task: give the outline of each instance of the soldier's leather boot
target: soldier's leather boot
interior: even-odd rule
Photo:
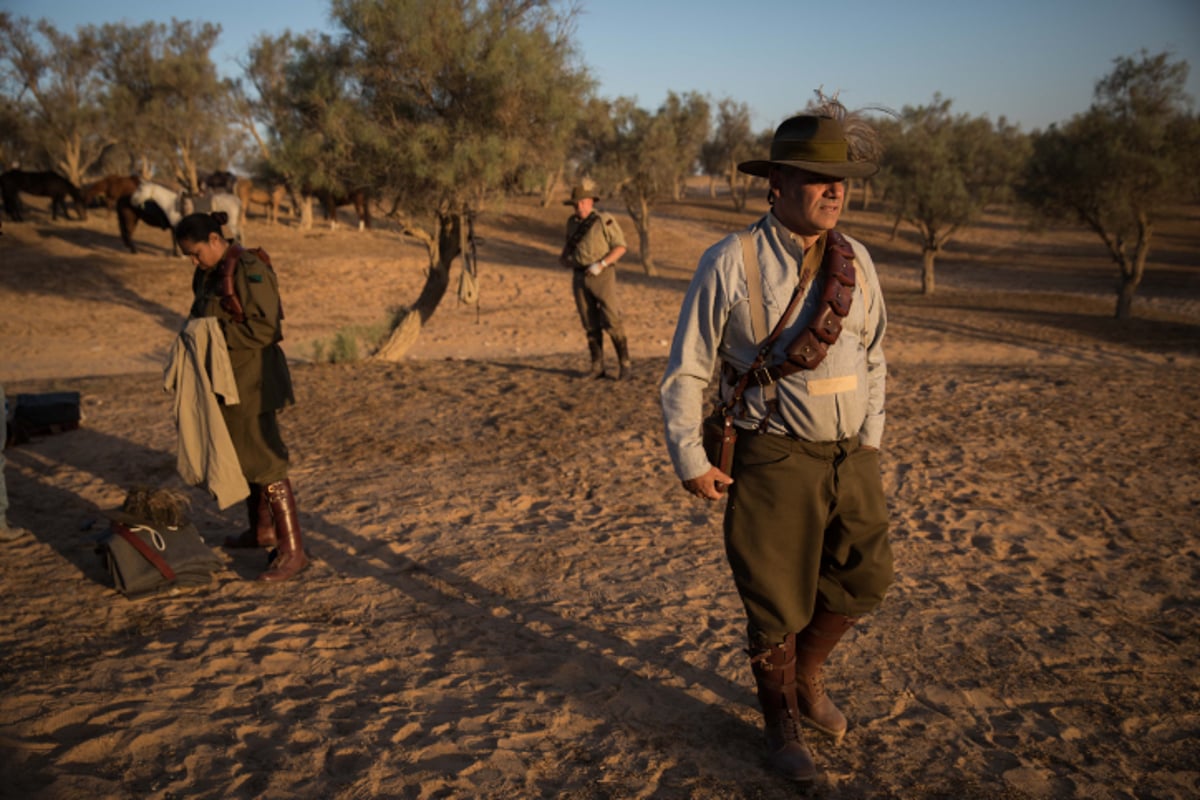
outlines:
[[[601,335],[594,335],[588,334],[588,344],[591,362],[590,368],[586,376],[593,379],[603,377],[605,373],[603,354],[603,339]]]
[[[826,693],[823,681],[822,667],[833,649],[844,635],[857,622],[856,618],[849,617],[818,607],[808,625],[796,635],[797,677],[797,693],[800,712],[806,724],[838,741],[842,739],[847,729],[847,720]]]
[[[304,550],[293,491],[289,479],[267,484],[264,491],[268,498],[275,523],[277,546],[272,555],[268,569],[257,580],[269,582],[281,582],[292,578],[307,566],[309,561]]]
[[[796,665],[795,634],[788,634],[783,643],[765,648],[751,637],[751,646],[748,652],[756,682],[759,702],[763,712],[768,761],[773,768],[792,780],[806,782],[816,779],[817,770],[812,755],[803,738],[796,692]]]
[[[624,336],[611,335],[617,357],[619,368],[616,380],[624,380],[630,378],[632,371],[632,365],[628,350],[627,338]]]
[[[266,493],[261,485],[251,483],[249,496],[245,500],[250,527],[237,536],[227,536],[224,541],[224,546],[231,549],[244,548],[265,548],[274,547],[277,543],[274,523],[272,519],[270,505]]]

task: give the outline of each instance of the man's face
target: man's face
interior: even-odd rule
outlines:
[[[590,197],[586,197],[578,200],[573,204],[577,216],[581,219],[585,219],[593,211],[594,199]]]
[[[769,177],[771,189],[775,194],[774,215],[790,230],[801,237],[815,237],[835,227],[842,211],[845,195],[845,184],[843,178],[821,175],[792,167],[772,167]]]

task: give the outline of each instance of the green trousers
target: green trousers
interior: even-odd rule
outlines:
[[[857,438],[835,443],[810,443],[779,436],[741,431],[735,450],[731,485],[724,521],[726,553],[752,632],[774,644],[808,626],[818,602],[830,611],[855,618],[878,607],[893,576],[893,558],[888,536],[888,513],[883,492],[878,451],[859,448]]]
[[[574,272],[572,290],[582,325],[589,336],[597,337],[606,329],[616,338],[624,338],[624,332],[622,315],[617,302],[616,267],[610,266],[596,276],[588,275],[585,270],[578,269]]]
[[[221,410],[244,475],[248,483],[264,485],[283,480],[288,477],[288,450],[282,439],[275,411],[243,413],[240,405],[222,406]]]

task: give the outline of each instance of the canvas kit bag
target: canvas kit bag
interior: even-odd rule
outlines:
[[[735,412],[745,390],[752,384],[762,388],[768,408],[776,402],[775,382],[802,369],[811,369],[819,365],[840,334],[843,318],[848,315],[856,282],[853,251],[848,242],[836,231],[829,231],[821,266],[826,278],[824,291],[813,323],[800,332],[786,350],[787,359],[783,364],[765,366],[770,351],[797,307],[806,285],[803,281],[798,282],[787,307],[769,336],[764,340],[766,321],[757,253],[748,231],[737,234],[742,245],[752,330],[755,341],[762,341],[756,358],[747,371],[740,375],[724,366],[720,380],[725,382],[727,369],[733,390],[729,400],[723,402],[719,395],[712,412],[702,421],[703,442],[708,461],[727,475],[731,474],[733,456],[738,434],[733,422]],[[725,486],[718,484],[718,492]]]
[[[121,509],[105,513],[110,520],[109,532],[98,542],[97,551],[101,556],[117,590],[129,598],[141,597],[172,589],[208,585],[221,562],[182,513],[187,504],[180,494],[166,490],[135,490],[130,493]]]

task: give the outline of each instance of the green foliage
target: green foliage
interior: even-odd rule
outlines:
[[[229,141],[227,112],[231,105],[233,83],[218,76],[210,54],[222,29],[215,24],[173,20],[170,26],[152,21],[136,27],[106,24],[97,33],[102,72],[109,86],[107,109],[120,123],[125,145],[134,156],[163,166],[173,178],[194,191],[201,165],[228,163],[230,152],[222,146]]]
[[[593,177],[601,186],[618,193],[638,228],[643,266],[648,274],[654,274],[653,258],[649,243],[651,211],[654,203],[677,196],[678,188],[686,177],[694,173],[709,128],[710,108],[706,99],[694,92],[680,96],[670,91],[664,104],[653,114],[641,108],[631,98],[621,98],[611,103],[593,102],[586,117],[587,125],[581,136],[580,171]]]
[[[1074,219],[1108,238],[1132,240],[1141,217],[1157,217],[1165,207],[1194,195],[1196,184],[1196,118],[1186,112],[1185,84],[1188,70],[1186,62],[1170,63],[1165,54],[1152,57],[1144,55],[1140,61],[1118,58],[1113,73],[1097,83],[1095,101],[1089,110],[1034,137],[1033,152],[1025,170],[1019,196],[1038,213],[1051,219]]]
[[[717,103],[715,124],[712,137],[702,145],[700,159],[704,174],[724,177],[729,187],[734,206],[739,210],[744,208],[749,177],[738,174],[737,164],[755,157],[756,153],[756,137],[752,130],[750,109],[746,103],[738,103],[730,98],[723,98]]]
[[[379,324],[367,326],[349,326],[338,330],[330,340],[316,340],[312,343],[313,361],[319,363],[351,363],[359,360],[361,351],[372,352],[385,337],[390,329],[391,325]]]
[[[520,171],[536,164],[550,169],[566,150],[567,138],[590,84],[583,72],[572,65],[573,51],[567,35],[567,21],[548,2],[504,0],[450,4],[429,0],[335,0],[333,14],[345,31],[344,41],[351,52],[350,73],[362,96],[362,142],[357,154],[399,209],[412,218],[476,207],[490,195],[511,184]]]
[[[1007,199],[1026,150],[1025,138],[1001,119],[995,126],[988,119],[951,114],[951,101],[936,94],[930,106],[904,107],[898,121],[884,120],[880,125],[885,141],[885,155],[879,179],[887,197],[895,206],[897,218],[908,222],[918,229],[924,249],[938,252],[956,230],[978,218],[986,205]]]
[[[97,35],[93,29],[81,29],[76,37],[65,34],[43,19],[35,24],[26,19],[13,20],[9,15],[0,15],[0,85],[4,94],[0,128],[4,128],[4,147],[10,157],[18,158],[27,169],[53,169],[80,186],[87,170],[100,160],[105,150],[115,139],[116,133],[103,104],[106,88],[100,73]]]
[[[1142,51],[1139,58],[1117,58],[1113,72],[1097,82],[1093,103],[1089,110],[1036,136],[1017,193],[1032,211],[1046,219],[1076,221],[1094,231],[1103,241],[1122,276],[1116,316],[1123,318],[1130,315],[1133,294],[1141,280],[1155,223],[1173,203],[1196,198],[1200,184],[1200,122],[1188,111],[1189,99],[1184,90],[1188,73],[1187,62],[1172,62],[1166,53],[1152,56]]]
[[[638,107],[632,98],[623,98],[594,106],[584,138],[586,148],[580,169],[588,173],[603,185],[620,191],[629,206],[645,201],[653,202],[673,195],[675,186],[685,177],[694,173],[709,127],[709,105],[703,97],[693,92],[682,96],[670,91],[664,104],[654,113]]]

